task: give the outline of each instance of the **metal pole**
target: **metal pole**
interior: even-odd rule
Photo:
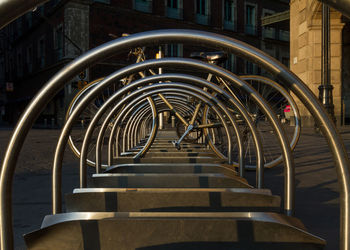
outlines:
[[[336,123],[336,119],[334,115],[334,109],[333,98],[332,94],[333,86],[331,85],[330,76],[331,73],[330,68],[331,61],[330,58],[331,53],[330,52],[330,12],[329,7],[325,4],[323,4],[322,7],[322,56],[321,73],[322,71],[321,80],[321,84],[319,87],[319,98],[322,103],[330,116],[334,123]]]
[[[159,128],[160,130],[164,129],[164,115],[163,113],[159,113]],[[161,59],[163,56],[162,49],[160,45],[159,47],[159,51],[156,56],[156,59]],[[158,73],[161,74],[163,73],[163,69],[161,68],[159,68]]]
[[[348,0],[318,0],[320,1],[339,11],[343,14],[348,17],[350,17],[350,1]]]

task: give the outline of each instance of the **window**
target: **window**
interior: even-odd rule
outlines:
[[[165,56],[170,57],[182,57],[183,55],[183,45],[181,44],[167,44],[165,47]]]
[[[279,40],[283,41],[287,41],[287,43],[290,39],[290,33],[289,31],[281,30],[279,32]]]
[[[22,17],[20,17],[16,20],[16,24],[17,36],[21,36],[22,34]]]
[[[5,79],[5,59],[2,57],[0,57],[0,82],[4,83]]]
[[[209,0],[196,0],[196,22],[200,24],[208,25],[209,23],[209,15],[210,15],[209,11],[210,7],[209,4]]]
[[[13,54],[13,56],[10,56],[9,62],[10,78],[12,80],[14,76],[14,71],[15,67],[14,62],[16,60],[12,59],[16,56]]]
[[[63,47],[64,43],[63,34],[63,28],[62,24],[61,24],[57,26],[55,30],[54,28],[54,48],[56,59],[57,60],[59,60],[63,58]]]
[[[246,61],[245,68],[245,73],[248,74],[258,74],[258,66],[255,64],[249,61]]]
[[[29,12],[25,14],[25,18],[28,29],[29,28],[33,27],[32,26],[32,12]]]
[[[110,0],[94,0],[94,2],[98,2],[108,4],[110,4]]]
[[[256,5],[248,3],[246,3],[245,6],[245,32],[248,34],[252,35],[256,35]]]
[[[236,70],[236,64],[235,59],[236,61],[235,55],[231,54],[229,54],[227,60],[225,62],[225,69],[230,70],[228,71],[235,72]]]
[[[38,44],[38,48],[37,52],[38,52],[37,54],[39,67],[42,68],[45,66],[45,37],[43,37],[39,39]]]
[[[44,4],[40,6],[39,9],[40,16],[44,16],[45,13]]]
[[[61,1],[59,0],[54,0],[52,1],[51,1],[54,7],[56,5]]]
[[[223,25],[224,29],[231,30],[235,30],[235,26],[236,10],[236,5],[234,0],[224,0],[224,6],[223,14],[224,20]]]
[[[289,68],[289,64],[290,60],[288,57],[282,57],[282,60],[281,60],[284,65]]]
[[[166,13],[167,17],[178,19],[182,19],[183,17],[183,0],[166,0]]]
[[[138,11],[149,13],[152,13],[152,0],[134,0],[134,9]]]
[[[23,75],[23,66],[22,55],[21,51],[17,51],[17,63],[16,67],[17,71],[17,75],[18,77],[22,77]]]
[[[32,46],[28,46],[27,48],[26,55],[26,64],[28,72],[31,73],[32,71],[33,55],[33,51]]]
[[[263,38],[266,38],[275,39],[275,28],[266,26],[264,28],[263,26],[262,34]],[[263,17],[266,17],[274,14],[274,11],[265,9],[263,9]]]
[[[273,57],[276,57],[276,46],[272,43],[267,41],[263,41],[261,45],[261,49],[266,53]]]

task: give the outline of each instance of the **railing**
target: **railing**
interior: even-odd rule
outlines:
[[[282,41],[287,41],[287,43],[290,39],[290,35],[289,31],[280,30],[279,33],[279,39]]]
[[[276,39],[276,32],[274,28],[273,28],[266,27],[262,29],[263,34],[263,38]]]

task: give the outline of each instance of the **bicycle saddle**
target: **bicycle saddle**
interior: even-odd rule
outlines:
[[[226,53],[222,51],[218,51],[216,52],[192,52],[190,55],[191,58],[198,59],[211,63],[219,64],[220,63],[224,62],[227,58],[227,53]]]

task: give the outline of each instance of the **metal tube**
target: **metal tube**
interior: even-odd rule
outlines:
[[[145,110],[136,117],[134,122],[133,129],[130,130],[133,131],[133,139],[135,147],[139,144],[141,139],[142,139],[141,134],[142,124],[144,120],[148,119],[151,114],[149,109]],[[157,107],[156,106],[158,112],[159,111]]]
[[[289,104],[290,104],[292,109],[295,113],[295,125],[296,129],[290,142],[290,146],[292,150],[296,147],[298,139],[300,135],[301,121],[299,110],[295,101],[294,100],[286,90],[276,82],[275,82],[268,78],[262,76],[254,75],[242,75],[244,76],[240,76],[240,78],[246,81],[250,81],[251,80],[261,82],[270,86],[277,90],[283,95],[283,97],[287,99]],[[269,167],[275,163],[276,161],[280,161],[282,159],[282,155],[273,161],[268,164],[263,165],[268,168]]]
[[[135,113],[139,111],[145,104],[142,106],[137,108],[131,116],[126,123],[123,134],[123,145],[125,140],[127,145],[127,150],[131,148],[129,147],[132,147],[131,141],[131,137],[129,131],[130,131],[129,127],[130,128],[131,117],[133,117]],[[145,100],[143,100],[139,102],[141,103],[136,104],[135,107],[134,107],[128,110],[128,111],[124,116],[121,122],[125,121],[130,114],[134,109],[137,105],[138,106]]]
[[[96,155],[96,173],[99,173],[101,169],[101,154],[103,142],[103,136],[101,139],[102,134],[101,132],[102,130],[106,131],[109,124],[110,119],[107,117],[104,121],[101,127],[97,138],[96,145],[96,151],[95,149]],[[128,109],[128,114],[127,112],[126,117],[131,111],[132,113],[132,109]],[[141,102],[136,105],[138,105],[142,102],[146,101],[145,100],[141,100]],[[115,124],[116,120],[115,120],[113,124]],[[113,138],[109,138],[112,139],[113,141]]]
[[[199,83],[203,84],[209,88],[214,88],[215,91],[222,92],[221,94],[226,94],[226,98],[231,98],[232,100],[231,96],[224,92],[220,88],[215,85],[209,85],[209,83],[199,78],[191,77],[189,77],[185,75],[174,75],[167,74],[162,76],[166,78],[165,79],[164,81],[168,81],[174,79],[183,81],[183,80],[192,82],[193,83]],[[257,161],[259,165],[257,167],[257,176],[258,176],[257,180],[257,185],[260,189],[263,185],[262,159],[262,149],[261,142],[259,141],[255,143],[256,147],[258,161]],[[242,117],[247,120],[247,122],[252,130],[253,137],[257,140],[258,140],[256,129],[252,122],[249,120],[250,118],[248,114],[245,109],[241,105],[238,109],[238,111],[242,113]],[[239,159],[243,158],[243,151],[242,144],[238,145],[240,155]],[[229,100],[235,105],[240,105],[237,101]],[[151,79],[160,76],[152,76],[154,77],[150,77],[147,79]],[[111,132],[111,137],[109,138],[113,138],[114,136],[113,132]],[[239,143],[241,140],[239,137],[238,139]],[[111,157],[108,161],[112,161]],[[150,82],[156,80],[149,80]],[[242,161],[239,163],[244,164]],[[142,79],[143,82],[146,79]],[[112,131],[114,130],[112,127]],[[166,105],[169,106],[169,104]]]
[[[120,130],[120,126],[116,126],[116,124],[114,124],[111,129],[110,134],[110,136],[108,144],[108,165],[112,165],[113,159],[112,150],[113,146],[113,142],[117,145],[119,141]],[[144,133],[143,137],[147,134],[146,127],[143,128],[143,129],[144,130],[143,135]],[[122,143],[124,143],[125,138],[123,133]],[[150,109],[150,106],[147,106],[147,104],[144,104],[146,108]],[[119,154],[118,152],[115,157],[116,158],[118,158]],[[120,121],[123,122],[124,120]],[[116,130],[117,132],[114,131]],[[146,126],[145,124],[144,126]]]
[[[157,84],[146,87],[133,92],[126,98],[122,100],[117,104],[114,107],[107,117],[113,117],[114,113],[130,99],[134,100],[129,103],[119,116],[117,118],[111,131],[110,138],[114,138],[114,132],[121,118],[131,106],[135,104],[136,101],[140,100],[140,98],[151,95],[149,93],[141,95],[141,97],[135,97],[139,94],[143,93],[149,89],[156,89],[152,93],[155,91],[155,93],[160,93],[159,87],[160,89],[171,86],[176,87],[178,86],[174,83],[167,84],[163,83],[164,84]],[[90,124],[84,139],[83,145],[86,145],[82,149],[82,156],[86,155],[84,151],[88,147],[89,141],[91,138],[91,132],[96,123],[103,112],[103,111],[107,109],[109,104],[114,102],[112,100],[118,98],[118,93],[117,93],[111,97],[111,102],[107,102],[103,105]],[[231,138],[225,123],[224,121],[224,126],[228,134],[229,144],[230,145]],[[82,169],[80,170],[81,175],[86,175],[86,171]],[[103,125],[99,133],[104,133]],[[226,110],[226,115],[230,118],[230,114]],[[181,87],[191,88],[182,84]],[[194,91],[199,91],[192,87],[191,90]],[[81,176],[81,179],[85,179],[87,177]],[[210,100],[205,99],[204,100],[202,96],[202,100],[208,101]],[[196,93],[187,92],[193,95]],[[99,135],[99,138],[102,138],[104,136]],[[81,168],[86,167],[81,164]],[[222,109],[223,104],[219,107]],[[80,163],[84,162],[83,158]],[[186,90],[180,90],[184,92]],[[217,102],[214,98],[213,100]],[[100,147],[97,148],[100,150]],[[141,79],[144,80],[146,79]]]
[[[135,122],[146,113],[150,111],[152,115],[152,111],[151,109],[154,108],[154,112],[158,112],[157,111],[154,105],[149,106],[146,104],[137,109],[129,118],[127,123],[129,127],[125,127],[123,137],[123,141],[127,134],[131,135],[130,136],[130,140],[132,141],[133,139],[133,131]],[[127,118],[125,114],[124,119],[126,119]],[[133,147],[133,143],[131,145],[131,147]],[[111,133],[112,135],[112,130]],[[154,117],[153,118],[154,120]]]
[[[90,123],[87,131],[83,141],[81,152],[81,157],[80,161],[81,171],[87,172],[82,170],[83,166],[86,168],[83,163],[87,157],[86,153],[91,139],[92,132],[99,120],[105,112],[106,108],[109,105],[113,104],[115,100],[115,95],[118,99],[118,95],[114,94],[111,98],[110,96],[111,101],[108,100],[105,104],[107,105],[102,105],[100,109],[96,114],[93,119]],[[123,105],[135,95],[131,93],[119,103],[114,105],[113,109],[110,112],[105,119],[101,127],[97,138],[96,149],[96,158],[101,157],[102,145],[103,138],[107,127],[108,121],[113,117],[114,117],[116,112],[118,112]],[[113,127],[119,124],[122,118],[131,110],[133,105],[138,104],[138,102],[142,102],[143,100],[139,98],[136,98],[126,105],[116,118]],[[153,120],[157,123],[157,112],[155,107],[153,101],[149,101],[151,98],[147,96],[147,100],[151,107],[153,118]],[[149,148],[154,139],[156,133],[156,129],[159,127],[155,123],[153,126],[154,135],[150,136],[154,138],[150,140],[149,145],[145,144]],[[97,165],[96,163],[96,172],[100,172],[101,164]],[[81,188],[85,187],[84,182],[80,182]],[[137,158],[141,156],[140,152],[133,158]],[[110,138],[114,138],[114,136],[111,132]],[[81,176],[81,181],[87,178]],[[146,150],[141,150],[144,154]],[[134,92],[140,92],[139,90]],[[122,103],[122,105],[119,104]]]
[[[18,155],[28,132],[37,117],[54,95],[59,92],[67,81],[82,71],[85,67],[112,56],[116,53],[141,44],[146,45],[157,41],[161,43],[195,42],[229,52],[255,62],[269,72],[279,77],[285,87],[296,95],[319,123],[333,154],[338,179],[340,184],[341,230],[341,250],[350,249],[349,239],[350,235],[349,227],[350,223],[350,194],[349,190],[350,184],[349,160],[341,137],[320,103],[309,88],[294,74],[282,64],[275,59],[253,47],[237,40],[223,36],[202,31],[186,30],[157,30],[137,34],[126,37],[120,38],[95,48],[74,60],[54,75],[37,96],[32,100],[16,125],[5,155],[1,171],[0,195],[1,245],[3,250],[13,249],[12,214],[11,202],[13,175],[16,165]],[[293,173],[293,165],[289,164],[286,167],[286,186],[294,188]],[[294,191],[288,188],[285,208],[290,215],[293,208]],[[67,135],[61,135],[59,143],[66,144],[69,131]],[[291,162],[289,150],[283,154],[285,161]],[[62,155],[58,155],[54,158],[57,163],[62,162]],[[56,166],[55,171],[60,170],[60,166]]]
[[[13,21],[27,12],[35,10],[38,6],[44,4],[44,3],[50,1],[48,0],[0,0],[0,29],[1,29]]]
[[[172,103],[169,103],[165,97],[161,94],[159,94],[159,96],[169,108],[169,109],[175,113],[175,114],[181,121],[185,126],[188,126],[189,125],[187,121],[180,115],[178,113],[175,108],[170,104]]]
[[[145,116],[149,115],[150,109],[144,108],[132,117],[132,121],[130,129],[131,135],[131,139],[133,143],[132,146],[133,147],[137,146],[138,142],[139,142],[138,137],[138,136],[140,132],[139,129],[141,128],[139,127],[141,122],[145,117]],[[155,107],[158,113],[158,111],[156,105],[155,106]]]
[[[83,145],[81,152],[81,157],[80,161],[81,165],[81,180],[86,179],[86,170],[84,169],[86,164],[84,164],[87,150],[90,139],[92,134],[93,128],[97,123],[99,119],[107,108],[112,104],[113,104],[115,99],[119,98],[119,92],[117,92],[108,100],[101,107],[91,122],[90,121],[89,127],[84,138]],[[139,93],[143,93],[144,88],[135,91],[129,95],[116,105],[108,115],[106,119],[107,120],[114,116],[114,113],[117,112],[118,108],[130,99],[135,97]],[[113,126],[111,131],[110,138],[114,138],[114,132],[122,116],[124,115],[125,111],[130,109],[131,105],[133,105],[135,101],[139,99],[139,97],[130,102],[133,104],[128,104],[126,108],[120,113],[115,122]],[[153,77],[149,77],[147,78],[143,78],[139,80],[132,83],[133,84],[137,84],[149,81],[149,78]],[[103,134],[105,130],[103,125],[102,125],[98,139],[101,140],[103,138]],[[159,86],[165,87],[170,85],[167,83],[163,83],[160,85],[151,85],[159,88]],[[85,183],[81,181],[81,187],[84,187]],[[101,150],[101,147],[96,147],[97,150]],[[237,135],[237,139],[241,139],[239,135]],[[96,144],[100,146],[100,141]],[[225,114],[230,117],[229,113]],[[230,142],[231,138],[229,138],[229,146]],[[237,129],[238,132],[238,125],[236,125]],[[231,158],[229,157],[229,163]],[[232,125],[235,127],[235,124]],[[226,124],[223,125],[226,126]],[[191,89],[194,90],[196,89]]]
[[[330,12],[329,8],[326,4],[322,4],[322,49],[321,53],[322,57],[321,72],[322,70],[321,79],[321,83],[319,87],[319,98],[320,100],[331,117],[334,123],[336,123],[336,119],[334,115],[334,111],[333,98],[332,93],[333,87],[331,83],[331,79],[330,74],[331,74],[330,67],[331,62],[330,43]]]

